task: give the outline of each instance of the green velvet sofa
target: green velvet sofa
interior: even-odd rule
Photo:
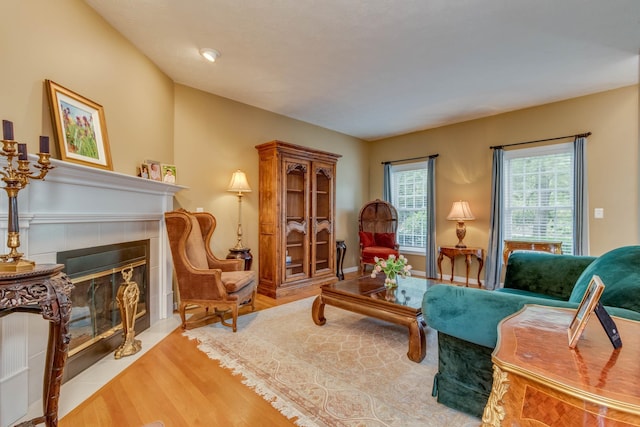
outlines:
[[[640,320],[640,246],[629,246],[613,250],[599,257],[556,255],[539,252],[514,252],[509,259],[503,288],[494,291],[447,285],[436,285],[428,289],[424,296],[422,305],[428,326],[438,331],[438,370],[433,385],[433,395],[442,404],[479,417],[482,413],[492,387],[492,369],[491,354],[496,344],[498,323],[506,317],[520,310],[525,304],[532,304],[576,308],[580,301],[593,275],[599,275],[606,286],[600,300],[611,315]]]

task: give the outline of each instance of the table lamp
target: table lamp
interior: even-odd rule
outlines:
[[[448,220],[452,220],[457,221],[456,234],[459,240],[459,241],[456,245],[457,248],[466,248],[466,246],[463,242],[463,238],[465,237],[466,233],[466,229],[464,221],[474,220],[475,218],[471,211],[467,201],[455,201],[447,217]]]

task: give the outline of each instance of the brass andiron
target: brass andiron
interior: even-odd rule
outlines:
[[[16,250],[20,245],[19,220],[17,197],[20,190],[26,187],[30,179],[43,180],[49,171],[55,167],[50,164],[49,139],[45,136],[40,136],[40,150],[37,163],[33,166],[40,172],[32,172],[27,155],[27,148],[25,143],[19,143],[13,139],[13,123],[3,119],[3,134],[1,155],[7,158],[7,165],[0,170],[0,174],[5,184],[4,188],[8,196],[8,231],[7,246],[11,249],[8,254],[0,255],[0,272],[19,272],[30,271],[35,268],[35,262],[21,258],[25,255]],[[14,166],[14,158],[17,158],[17,167]]]
[[[125,282],[120,285],[117,294],[116,299],[120,310],[123,328],[123,342],[116,350],[114,354],[115,359],[119,359],[125,356],[129,356],[138,352],[141,348],[141,340],[134,339],[135,333],[135,323],[138,301],[139,303],[139,288],[136,282],[131,281],[133,273],[133,267],[129,267],[121,271]]]

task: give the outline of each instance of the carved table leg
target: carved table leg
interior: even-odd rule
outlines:
[[[507,373],[502,371],[500,368],[495,365],[493,367],[493,383],[491,392],[483,413],[482,420],[482,427],[500,427],[505,417],[505,412],[503,399],[509,388],[509,381]]]
[[[452,284],[454,280],[454,273],[455,259],[455,255],[448,257],[450,258],[451,266],[451,276],[450,280]]]
[[[56,297],[50,304],[42,307],[43,311],[43,318],[50,320],[49,337],[49,343],[45,367],[43,394],[43,406],[46,427],[54,427],[58,425],[58,417],[59,395],[70,340],[69,327],[69,323],[71,311],[71,302],[64,288],[65,284],[59,286],[54,286]]]
[[[468,254],[466,256],[465,254],[466,272],[466,285],[464,286],[468,287],[469,283],[469,277],[471,260],[471,256],[472,255]]]
[[[422,315],[420,315],[408,326],[409,332],[409,350],[407,354],[408,358],[413,361],[419,363],[423,360],[426,355],[426,337],[424,327],[426,323]]]
[[[312,307],[312,317],[315,324],[320,326],[326,324],[326,319],[324,316],[324,309],[325,305],[322,299],[322,295],[318,295],[314,301]]]
[[[479,265],[478,270],[478,277],[477,275],[478,285],[479,287],[483,287],[482,286],[480,279],[481,273],[483,267],[484,261],[482,257],[477,257]]]
[[[344,280],[343,264],[345,256],[346,250],[346,243],[342,240],[337,240],[336,243],[337,259],[337,263],[336,274],[339,280]]]

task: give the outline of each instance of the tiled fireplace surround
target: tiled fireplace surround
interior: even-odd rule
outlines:
[[[172,265],[162,213],[173,208],[173,195],[184,188],[104,170],[53,160],[56,168],[48,174],[45,181],[33,181],[19,193],[18,201],[20,217],[21,252],[29,259],[39,263],[56,263],[56,252],[145,239],[150,239],[150,307],[151,325],[172,315],[173,302],[172,279]],[[29,404],[41,398],[43,370],[48,336],[48,322],[35,315],[15,313],[0,319],[0,425],[5,425],[8,420],[14,420],[26,413]],[[0,223],[1,253],[6,253],[7,217],[7,199],[3,190],[0,194]],[[35,158],[30,156],[33,164]]]

